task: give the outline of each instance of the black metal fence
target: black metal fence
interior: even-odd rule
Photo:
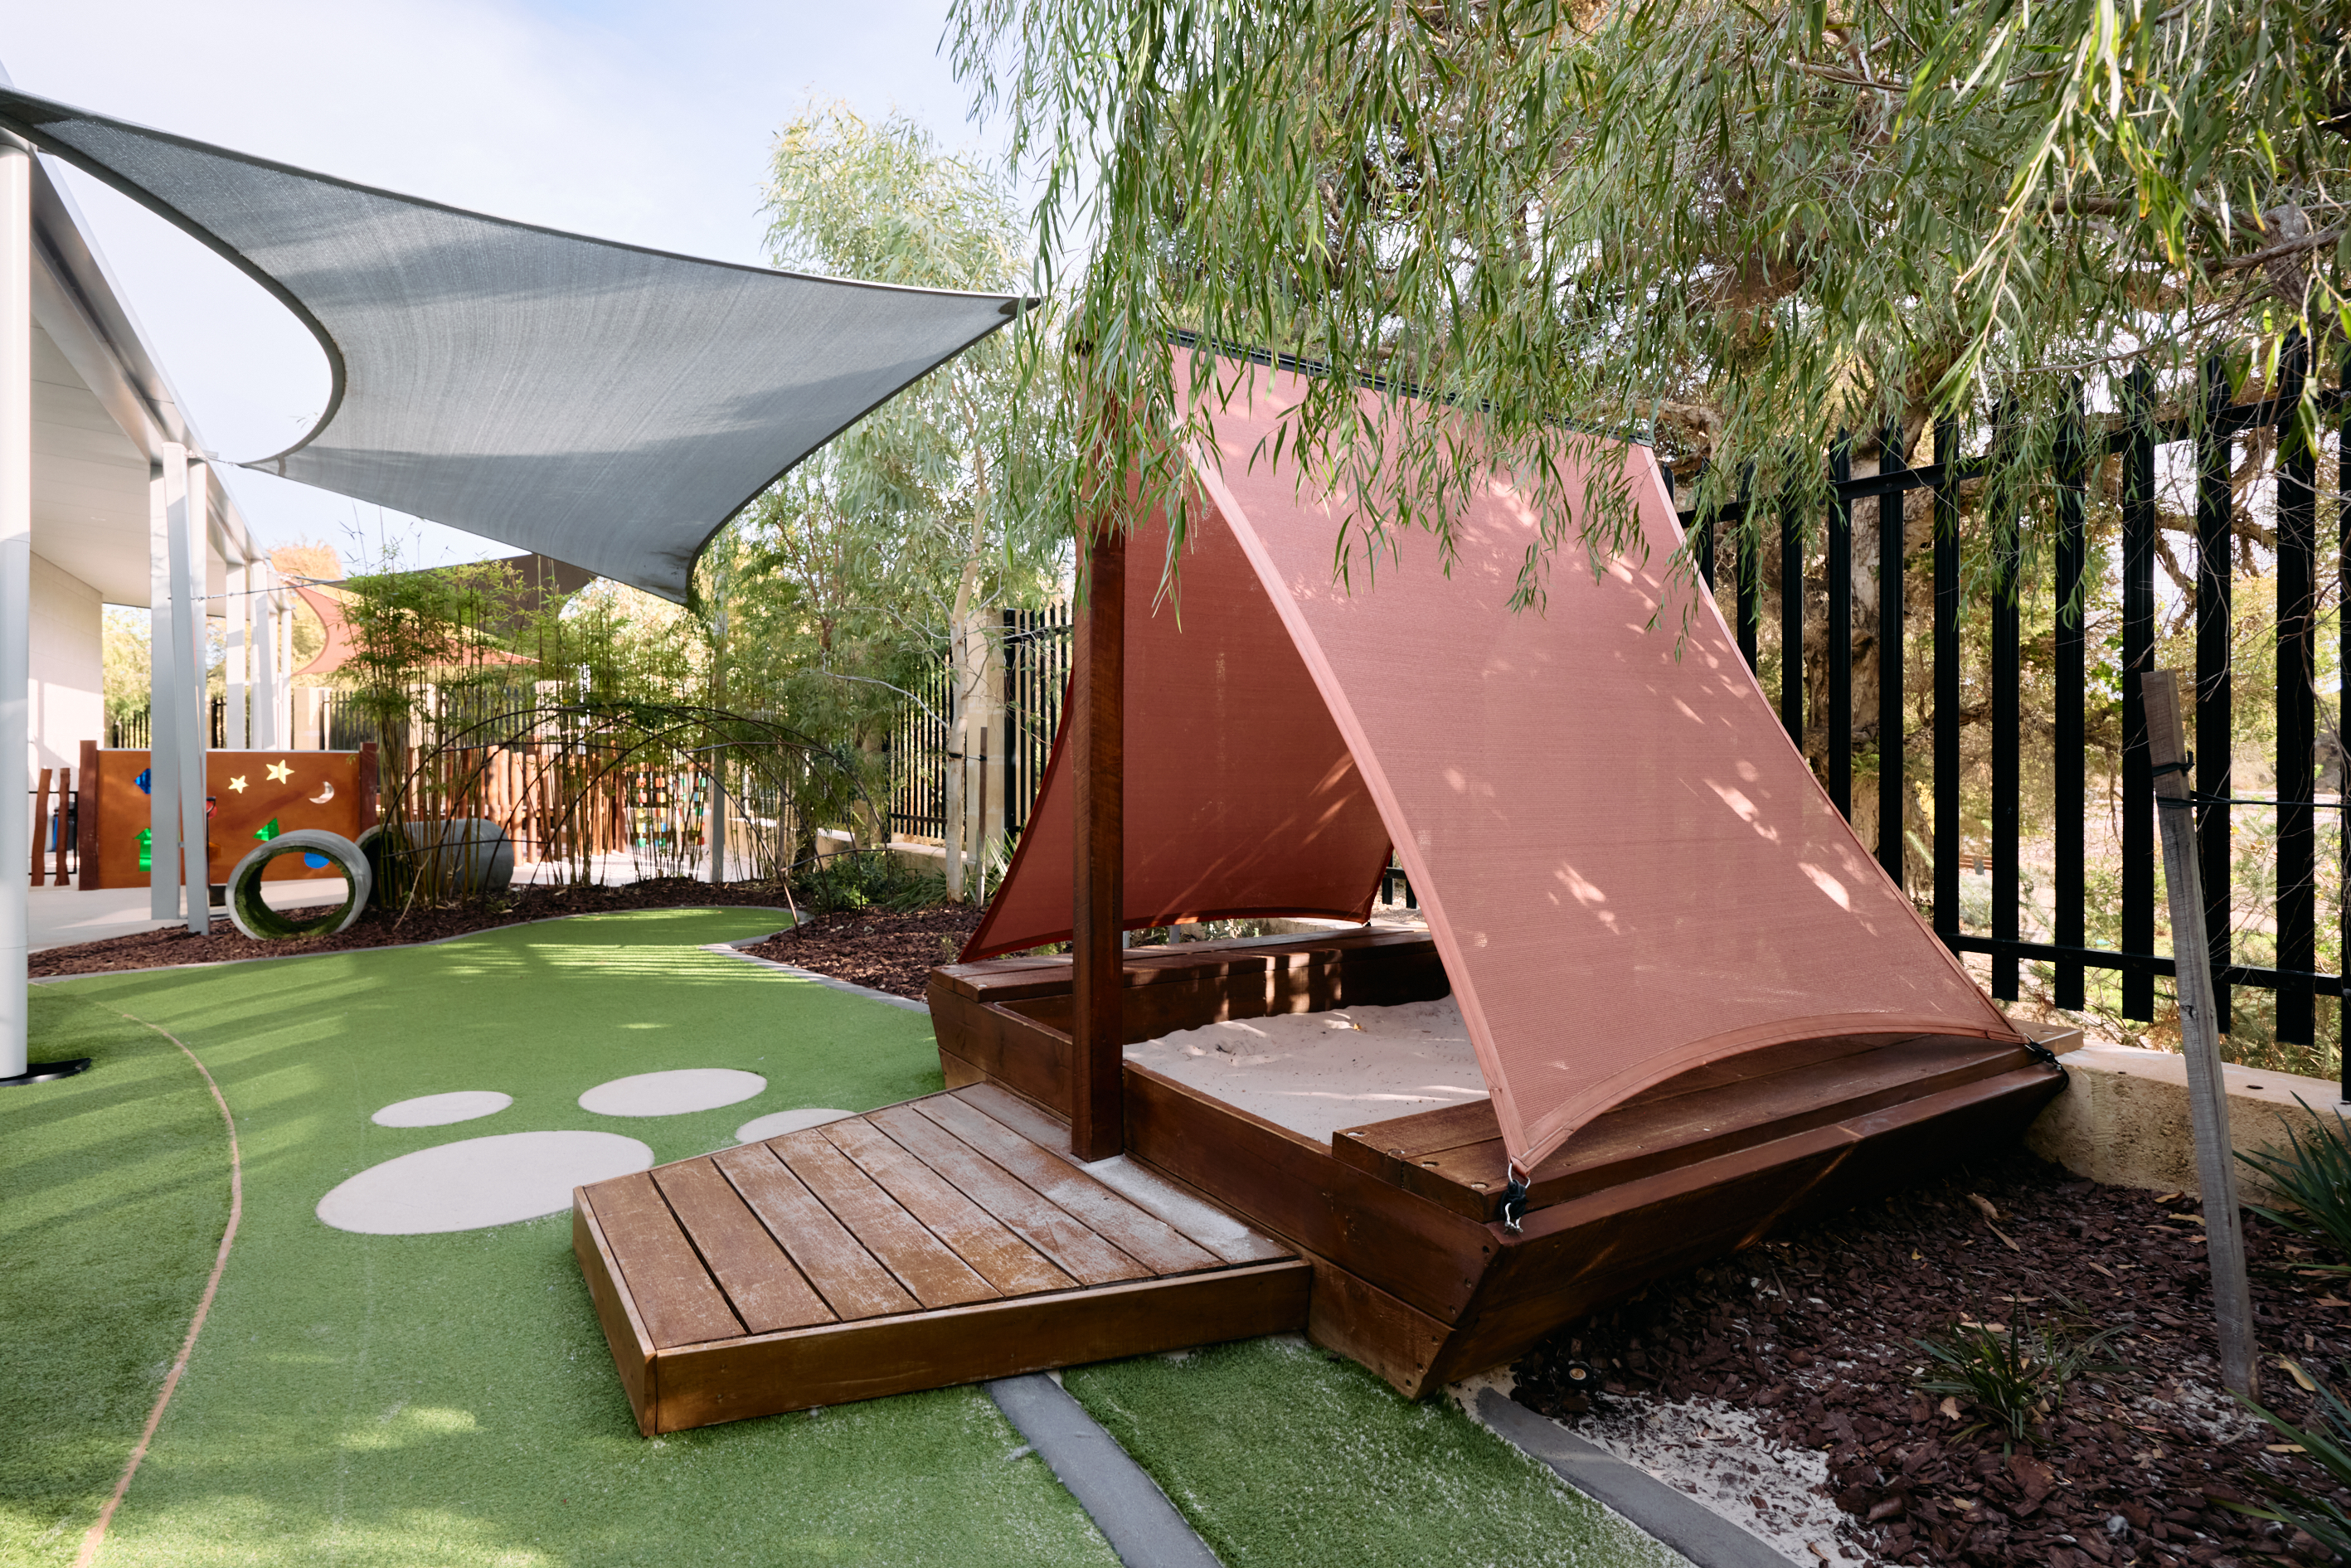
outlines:
[[[977,737],[973,759],[987,775],[1000,762],[1004,833],[1013,839],[1024,829],[1043,779],[1057,733],[1070,665],[1071,610],[1062,603],[1038,610],[1003,609],[998,633],[1001,678],[998,698],[1002,720]],[[944,661],[925,675],[904,707],[890,739],[891,768],[888,822],[893,833],[941,838],[946,835],[946,770],[952,759],[946,743],[953,701],[949,666]]]
[[[914,699],[904,705],[889,741],[890,783],[887,806],[888,828],[892,835],[945,838],[949,719],[953,700],[951,665],[944,660],[913,687]]]
[[[108,714],[105,722],[106,747],[117,749],[146,749],[152,745],[152,709],[142,708]],[[226,701],[224,696],[208,698],[207,719],[207,746],[214,749],[226,748]]]
[[[1015,838],[1024,829],[1045,775],[1059,727],[1071,664],[1072,611],[1065,602],[1036,611],[1003,611],[1003,666],[1004,821],[1007,837]]]
[[[2294,417],[2306,369],[2290,350],[2271,398],[2235,404],[2218,364],[2202,373],[2205,418],[2159,417],[2144,371],[2128,382],[2120,413],[2083,419],[2053,454],[2051,570],[2024,581],[2017,517],[1988,517],[1976,492],[1962,523],[1962,491],[1988,467],[1954,423],[1932,431],[1933,462],[1909,462],[1898,424],[1880,436],[1880,472],[1855,477],[1850,442],[1830,456],[1835,499],[1820,529],[1789,509],[1730,534],[1745,505],[1704,519],[1685,512],[1709,587],[1726,559],[1725,611],[1749,667],[1765,673],[1764,625],[1777,622],[1779,713],[1840,810],[1853,816],[1857,758],[1875,768],[1876,856],[1896,883],[1923,892],[1936,930],[1956,953],[1989,955],[1993,996],[2016,999],[2022,962],[2046,963],[2056,1006],[2084,1009],[2088,970],[2118,977],[2118,1016],[2145,1022],[2157,1017],[2156,977],[2175,973],[2158,946],[2154,797],[2137,674],[2158,664],[2158,557],[2172,566],[2173,660],[2192,622],[2200,866],[2225,1029],[2231,986],[2274,993],[2274,1039],[2306,1045],[2316,1037],[2316,998],[2343,996],[2343,977],[2320,967],[2316,813],[2343,808],[2341,698],[2324,738],[2319,699],[2321,609],[2337,616],[2336,678],[2351,671],[2351,441],[2344,441],[2345,388],[2322,392],[2323,429],[2314,443],[2300,439]],[[2257,795],[2232,779],[2237,668],[2274,636],[2274,788]],[[2252,943],[2235,881],[2231,832],[2239,809],[2275,813],[2273,884]],[[1932,568],[1932,623],[1906,626],[1904,592],[1881,590],[1874,619],[1854,614],[1855,510],[1875,531],[1880,585]],[[1988,725],[1989,855],[1975,856],[1964,842],[1962,730]],[[1923,770],[1907,752],[1921,706],[1904,689],[1908,639],[1922,630],[1931,643],[1930,757]],[[2028,836],[2019,806],[2028,731],[2048,746],[2053,819]],[[1807,690],[1805,648],[1807,591],[1784,591],[1818,575],[1826,616],[1825,690]],[[2275,444],[2268,506],[2240,504],[2231,473],[2246,443]],[[2086,829],[2102,808],[2115,823],[2112,903],[2091,901]],[[1878,683],[1873,758],[1855,747],[1856,638]],[[2327,444],[2337,448],[2330,586],[2322,575],[2319,463]],[[2046,841],[2052,874],[2046,910],[2020,885],[2020,847]],[[1933,497],[1929,560],[1907,549],[1905,496],[1923,489]],[[1962,919],[1962,870],[1989,862],[1989,929]],[[2239,581],[2274,579],[2274,625],[2262,625],[2237,599]],[[1930,843],[1917,843],[1903,829],[1921,771],[1931,790]],[[1989,593],[1963,595],[1963,553],[1970,541],[1991,551]],[[1962,616],[1981,615],[1990,667],[1962,670]],[[2045,664],[2049,711],[2026,715],[2021,697],[2026,660]],[[2193,507],[2161,514],[2159,472],[2193,479]],[[2118,559],[2093,549],[2093,506],[2118,539]],[[2087,743],[2091,721],[2118,731],[2118,758]],[[1766,591],[1763,549],[1775,533],[1782,591]],[[2274,946],[2271,964],[2237,962],[2239,943]],[[2167,535],[2192,532],[2194,567],[2183,567]],[[2120,602],[2110,627],[2089,611],[2104,592]],[[2320,798],[2321,751],[2327,753],[2338,794]],[[1996,420],[1975,434],[1979,449],[2005,438]],[[2028,938],[2020,918],[2030,908],[2047,939]],[[2115,934],[2110,946],[2090,940],[2093,920]],[[2047,637],[2022,635],[2027,609]]]

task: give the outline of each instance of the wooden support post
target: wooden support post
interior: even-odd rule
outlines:
[[[38,770],[33,813],[32,842],[30,848],[29,873],[30,885],[38,887],[43,882],[43,859],[47,847],[46,833],[49,814],[49,803],[53,769],[45,768]]]
[[[2177,995],[2204,1215],[2224,1387],[2248,1399],[2259,1398],[2257,1359],[2223,1073],[2219,1049],[2214,993],[2199,873],[2199,852],[2175,671],[2149,670],[2138,679],[2160,832],[2177,976]]]
[[[1106,528],[1090,540],[1082,607],[1073,646],[1070,725],[1072,752],[1074,853],[1072,898],[1074,989],[1071,1134],[1074,1155],[1085,1162],[1111,1157],[1123,1151],[1122,920],[1123,853],[1123,807],[1124,538]]]
[[[57,771],[57,802],[55,810],[57,827],[54,849],[54,872],[52,885],[61,887],[70,885],[68,869],[68,832],[75,817],[71,789],[72,769],[61,767]]]

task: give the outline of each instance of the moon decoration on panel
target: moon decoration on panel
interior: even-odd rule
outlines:
[[[335,789],[332,780],[322,782],[321,794],[308,798],[309,803],[321,804],[333,800],[335,794]]]

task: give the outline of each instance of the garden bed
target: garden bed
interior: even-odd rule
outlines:
[[[2323,1494],[2327,1481],[2220,1391],[2199,1209],[2195,1199],[2093,1184],[2017,1150],[1664,1282],[1565,1328],[1515,1366],[1516,1399],[1702,1491],[1706,1460],[1670,1452],[1764,1441],[1779,1450],[1782,1476],[1802,1476],[1810,1455],[1826,1458],[1828,1491],[1845,1516],[1844,1546],[1883,1561],[1926,1564],[2210,1563],[2294,1557],[2325,1561],[2305,1536],[2228,1509],[2229,1500],[2263,1500],[2256,1477],[2283,1476]],[[2091,1356],[2120,1369],[2082,1373],[2031,1439],[2008,1451],[1970,1400],[1918,1392],[1925,1337],[1949,1338],[1961,1319],[2006,1330],[2022,1323],[2079,1343],[2104,1328],[2116,1331]],[[2314,1396],[2297,1386],[2282,1356],[2342,1389],[2351,1377],[2351,1303],[2343,1276],[2306,1271],[2316,1258],[2288,1232],[2247,1217],[2264,1401],[2296,1423],[2315,1423]],[[1569,1378],[1576,1362],[1596,1369],[1601,1390],[1583,1411]],[[1770,1523],[1770,1479],[1730,1493]]]
[[[946,904],[908,913],[872,909],[818,915],[744,950],[759,957],[813,970],[841,979],[917,1000],[924,998],[931,968],[953,962],[984,913],[978,904]]]
[[[29,956],[29,975],[37,977],[124,971],[182,965],[365,948],[432,940],[528,921],[573,915],[681,907],[785,905],[784,891],[774,883],[716,884],[674,876],[613,885],[589,884],[520,890],[507,897],[442,907],[411,909],[395,920],[372,910],[340,934],[262,942],[246,937],[217,910],[211,935],[193,935],[183,925],[33,952]],[[298,920],[324,916],[337,907],[332,904],[282,912]]]

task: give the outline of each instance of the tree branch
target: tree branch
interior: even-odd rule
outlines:
[[[2215,270],[2225,272],[2240,270],[2261,266],[2272,260],[2335,244],[2345,234],[2345,225],[2338,225],[2331,228],[2275,245],[2248,255],[2225,258],[2216,265]]]

